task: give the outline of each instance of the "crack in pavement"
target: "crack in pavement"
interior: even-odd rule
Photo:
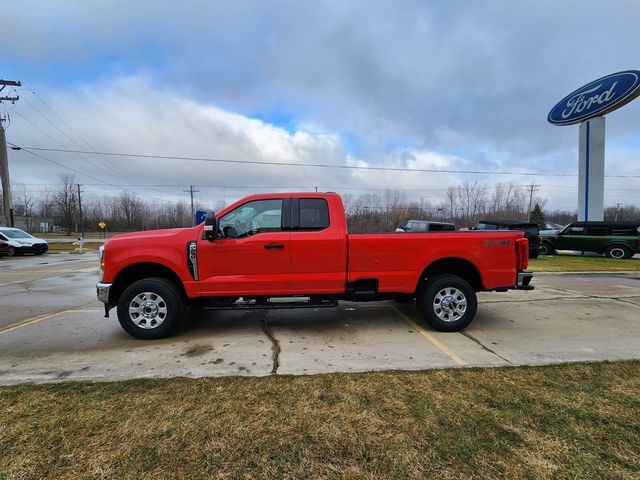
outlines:
[[[484,350],[489,352],[503,360],[508,363],[513,363],[505,357],[504,357],[493,350],[485,346],[481,341],[464,330],[463,330],[459,332],[459,333],[468,338],[480,346]]]
[[[631,305],[638,306],[640,306],[636,303],[620,298],[612,298],[610,299],[614,300]],[[628,297],[631,298],[638,298],[635,296],[631,296],[633,297]]]
[[[271,375],[277,375],[277,371],[279,367],[279,357],[281,350],[278,340],[276,339],[267,323],[267,312],[262,312],[262,327],[265,334],[271,342],[272,360],[272,366]]]

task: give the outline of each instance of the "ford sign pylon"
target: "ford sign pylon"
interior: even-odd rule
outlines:
[[[604,115],[628,103],[640,95],[640,70],[628,70],[609,75],[596,80],[572,92],[555,105],[548,114],[548,121],[555,125],[570,125],[580,123],[579,140],[579,177],[578,200],[578,221],[603,220],[604,210],[604,166],[605,120]]]

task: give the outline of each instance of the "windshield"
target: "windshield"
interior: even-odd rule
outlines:
[[[0,233],[2,233],[5,237],[10,238],[16,239],[25,238],[34,238],[29,234],[21,230],[17,229],[0,229]]]
[[[249,202],[233,210],[219,219],[219,234],[221,238],[240,238],[256,234],[262,232],[272,232],[281,230],[281,223],[282,201],[281,199],[258,200]]]

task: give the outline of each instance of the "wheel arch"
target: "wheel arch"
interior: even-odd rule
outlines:
[[[164,278],[170,281],[186,297],[186,293],[182,282],[179,276],[171,269],[162,264],[150,262],[142,262],[129,265],[121,270],[116,276],[109,291],[109,302],[115,304],[122,293],[128,286],[137,281],[146,278]]]
[[[446,274],[459,276],[469,283],[475,291],[480,291],[484,289],[482,278],[476,266],[468,260],[457,257],[447,257],[436,260],[425,267],[420,276],[416,285],[416,293],[424,281],[430,277],[440,274]]]

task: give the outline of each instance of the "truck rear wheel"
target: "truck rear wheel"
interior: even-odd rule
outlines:
[[[117,311],[118,319],[123,329],[132,336],[139,339],[155,339],[164,337],[170,334],[184,316],[185,310],[185,301],[182,293],[177,290],[173,283],[163,278],[146,278],[135,282],[125,289],[118,301]]]
[[[477,298],[475,292],[468,282],[458,276],[442,274],[429,278],[418,290],[416,304],[419,313],[423,320],[436,330],[450,332],[462,330],[473,320],[477,309]]]

